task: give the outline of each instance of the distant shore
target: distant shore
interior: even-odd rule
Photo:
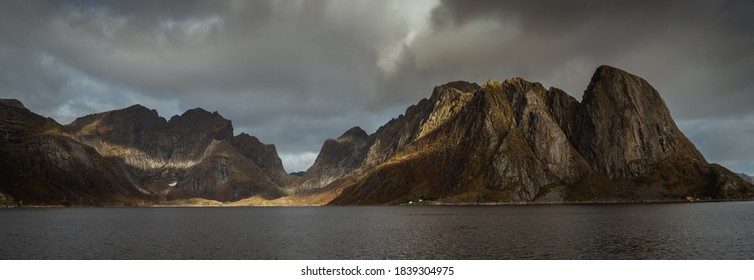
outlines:
[[[226,203],[215,201],[205,200],[187,202],[183,201],[168,201],[161,203],[127,204],[80,205],[62,205],[58,204],[42,205],[1,205],[0,209],[7,208],[206,208],[229,207],[308,207],[329,206],[327,205],[305,204],[247,204],[235,202],[230,202]],[[460,203],[429,201],[414,202],[390,205],[348,205],[351,206],[516,206],[539,205],[597,205],[620,204],[652,204],[675,203],[690,203],[723,202],[754,201],[754,199],[721,199],[687,200],[679,199],[671,200],[649,200],[637,201],[615,200],[575,201],[549,202],[501,202],[467,203]]]

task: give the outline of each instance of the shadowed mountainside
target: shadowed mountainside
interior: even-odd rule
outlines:
[[[243,134],[234,137],[232,123],[215,112],[211,113],[199,108],[189,110],[179,116],[173,116],[168,122],[154,111],[139,105],[135,105],[127,108],[91,115],[77,119],[65,127],[83,142],[93,147],[102,155],[119,159],[123,164],[140,182],[149,193],[164,199],[202,198],[223,201],[233,201],[259,194],[267,198],[275,198],[282,195],[282,187],[289,179],[273,145],[265,145],[255,137]]]
[[[81,142],[52,119],[46,118],[33,113],[24,107],[22,103],[16,100],[0,100],[0,177],[3,181],[0,185],[0,204],[11,205],[99,205],[114,204],[119,205],[135,203],[150,198],[136,185],[136,179],[117,162],[108,157],[102,156],[93,148]]]

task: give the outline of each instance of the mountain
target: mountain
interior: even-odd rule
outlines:
[[[40,116],[27,110],[20,101],[3,99],[0,103],[0,178],[4,178],[0,187],[0,204],[9,205],[75,205],[79,204],[96,205],[125,205],[138,203],[150,197],[139,187],[135,178],[119,164],[106,156],[102,156],[93,148],[82,143],[54,120]]]
[[[82,142],[96,149],[101,155],[118,159],[123,167],[132,173],[149,193],[164,199],[202,198],[223,201],[233,201],[256,195],[275,199],[283,194],[282,187],[289,180],[273,145],[262,144],[257,138],[243,134],[234,137],[232,123],[215,112],[211,113],[200,108],[192,109],[179,116],[173,116],[169,121],[161,117],[156,112],[140,105],[135,105],[128,108],[90,115],[77,119],[66,127],[67,131],[79,138]]]
[[[245,133],[234,136],[232,123],[216,112],[211,113],[200,108],[192,109],[166,120],[155,111],[140,105],[81,117],[65,126],[30,112],[19,100],[0,100],[2,142],[2,175],[5,181],[0,189],[0,205],[14,205],[22,203],[29,205],[53,204],[58,205],[128,205],[197,199],[204,199],[228,202],[254,197],[264,200],[275,199],[284,195],[284,187],[300,178],[286,173],[274,145],[268,145]]]
[[[314,163],[292,187],[294,193],[303,193],[321,189],[335,180],[340,178],[362,165],[369,148],[373,143],[373,139],[364,130],[359,127],[353,127],[336,139],[327,139],[323,145]]]
[[[732,199],[752,197],[754,190],[751,185],[721,166],[709,163],[676,126],[667,107],[657,91],[643,79],[613,67],[601,66],[595,72],[580,102],[556,88],[545,89],[542,85],[519,78],[508,79],[503,82],[489,81],[480,86],[464,82],[453,82],[435,88],[430,98],[408,108],[405,114],[387,123],[370,136],[374,141],[360,167],[332,183],[342,192],[331,204],[400,204],[412,201],[433,201],[445,203],[584,201],[620,201],[675,200],[691,197],[699,198]],[[317,170],[310,170],[306,176],[318,178]],[[346,153],[341,159],[346,160],[352,155]]]
[[[242,155],[248,158],[259,167],[261,171],[280,187],[286,187],[298,179],[296,176],[288,174],[283,167],[282,162],[278,155],[276,148],[274,144],[264,144],[257,138],[245,133],[241,133],[230,140],[231,145]]]
[[[736,175],[737,175],[745,181],[754,184],[754,177],[748,175],[744,173],[736,173]]]
[[[155,111],[140,105],[81,117],[65,126],[31,112],[18,100],[0,99],[0,205],[123,205],[204,203],[218,205],[278,205],[450,203],[528,203],[626,201],[674,201],[690,199],[748,199],[754,197],[754,185],[724,167],[709,163],[678,128],[661,96],[646,80],[611,66],[601,66],[595,71],[580,102],[561,90],[519,78],[485,82],[481,84],[457,81],[434,87],[430,97],[421,100],[371,134],[358,127],[351,128],[337,138],[325,141],[314,164],[304,173],[286,174],[275,147],[245,133],[234,135],[233,124],[218,113],[196,108],[166,120]]]

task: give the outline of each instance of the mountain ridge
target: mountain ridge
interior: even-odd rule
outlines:
[[[120,159],[132,173],[136,175],[150,194],[155,194],[162,199],[178,199],[201,198],[223,201],[239,200],[257,194],[270,198],[282,196],[282,186],[275,182],[287,178],[273,145],[268,147],[255,138],[244,134],[234,136],[232,122],[224,118],[217,112],[210,112],[200,108],[190,109],[180,115],[172,116],[168,121],[158,115],[156,111],[140,105],[136,105],[125,108],[86,116],[75,120],[65,128],[89,145],[96,148],[101,154]],[[266,160],[272,161],[269,166],[256,157],[256,153],[263,153]]]
[[[401,139],[398,145],[371,148],[370,153],[396,156],[365,163],[358,176],[331,204],[400,204],[421,200],[432,200],[443,203],[503,202],[516,203],[605,200],[615,201],[679,200],[684,197],[707,198],[751,198],[752,187],[720,166],[709,164],[694,146],[678,129],[660,95],[646,80],[611,66],[600,66],[595,72],[580,103],[557,88],[544,89],[539,83],[532,83],[520,78],[510,78],[502,82],[490,81],[484,83],[478,90],[446,95],[453,97],[458,106],[431,106],[442,101],[437,92],[459,90],[452,83],[435,88],[429,102],[423,100],[409,108],[404,115],[380,128],[373,136],[377,139]],[[392,126],[402,126],[404,131],[387,131]],[[441,115],[437,124],[427,121]],[[470,99],[461,102],[460,95]],[[470,140],[464,135],[475,135]],[[412,119],[428,120],[416,122]]]
[[[722,166],[709,163],[676,125],[662,97],[645,79],[605,64],[596,69],[580,101],[561,90],[517,77],[478,84],[457,80],[434,87],[429,98],[424,98],[370,134],[359,127],[348,129],[339,137],[325,140],[313,165],[305,173],[287,174],[274,146],[246,133],[234,135],[232,122],[218,113],[195,108],[165,120],[154,110],[138,104],[121,109],[84,116],[65,126],[31,112],[16,100],[0,100],[3,151],[6,174],[13,183],[3,185],[0,192],[3,201],[23,200],[33,203],[83,204],[96,202],[133,205],[135,201],[172,204],[199,199],[230,205],[408,204],[418,202],[437,204],[590,202],[595,201],[678,201],[690,199],[749,199],[754,197],[754,186]],[[73,159],[73,167],[82,170],[69,189],[40,174],[41,180],[18,175],[31,165],[41,166],[42,173],[66,177],[50,155],[61,154]],[[47,142],[64,141],[28,158],[21,152],[32,147],[29,141],[41,137]],[[67,199],[66,191],[80,200]],[[14,160],[29,164],[14,166]],[[36,201],[28,196],[46,197]]]

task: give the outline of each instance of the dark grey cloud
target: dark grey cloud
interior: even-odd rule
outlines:
[[[588,0],[566,1],[448,1],[433,10],[431,19],[433,30],[428,31],[427,38],[436,38],[438,34],[453,33],[466,27],[486,22],[490,25],[489,31],[474,38],[493,37],[494,47],[486,50],[485,55],[467,52],[467,56],[496,60],[506,72],[518,71],[517,75],[543,80],[568,90],[578,98],[595,66],[601,64],[612,64],[645,77],[664,93],[676,115],[685,118],[731,116],[750,111],[741,99],[754,102],[750,74],[754,68],[754,18],[750,15],[754,7],[753,1],[600,1]],[[732,98],[711,98],[711,93],[722,94]],[[570,74],[581,75],[583,79],[576,81]],[[463,59],[465,51],[461,50],[456,59]]]
[[[646,78],[662,93],[680,125],[710,160],[728,164],[732,169],[754,173],[754,147],[740,131],[752,130],[754,87],[750,74],[754,72],[754,5],[752,1],[428,1],[213,1],[193,0],[183,1],[6,1],[0,13],[0,95],[22,100],[31,109],[65,123],[77,116],[139,104],[157,109],[165,118],[196,106],[215,111],[232,120],[237,129],[257,136],[264,142],[276,144],[290,171],[305,169],[325,139],[336,137],[351,126],[359,125],[371,132],[418,100],[429,96],[434,85],[460,79],[478,82],[515,76],[562,88],[579,99],[594,69],[600,64],[611,64]],[[738,135],[718,141],[712,135]]]

